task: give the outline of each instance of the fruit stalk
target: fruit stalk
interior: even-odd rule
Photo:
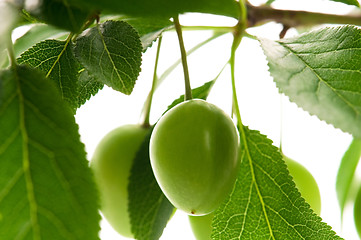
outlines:
[[[190,84],[189,74],[187,60],[187,56],[185,48],[182,34],[182,30],[181,25],[180,25],[178,16],[175,16],[173,19],[179,42],[180,49],[181,53],[181,57],[184,75],[185,85],[185,100],[190,100],[193,98]]]
[[[144,117],[141,124],[144,128],[146,128],[150,127],[150,125],[149,121],[151,108],[153,96],[156,88],[158,79],[157,72],[158,64],[159,60],[160,48],[161,48],[162,36],[160,36],[158,42],[156,57],[155,62],[153,77],[151,89],[146,100],[144,107],[143,115]]]
[[[233,103],[233,111],[236,116],[238,124],[238,127],[242,130],[243,126],[239,109],[239,107],[236,90],[235,81],[235,58],[236,52],[245,32],[247,20],[246,15],[247,17],[247,10],[243,1],[240,2],[241,13],[242,13],[240,18],[237,24],[234,28],[233,34],[234,38],[231,49],[231,56],[229,61],[231,68],[232,91]]]

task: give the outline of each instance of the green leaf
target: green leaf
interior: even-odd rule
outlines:
[[[73,0],[72,3],[78,6],[88,7],[94,9],[106,10],[110,12],[123,14],[130,16],[138,16],[147,17],[152,16],[163,17],[167,19],[178,14],[189,12],[197,12],[222,15],[238,18],[239,12],[239,3],[233,0],[181,0],[183,1],[175,0],[155,0],[151,1],[147,0],[104,0],[100,1],[96,0]]]
[[[294,38],[277,41],[262,39],[260,41],[269,62],[269,70],[274,79],[278,88],[289,97],[289,99],[305,110],[337,128],[352,134],[357,138],[361,138],[361,86],[360,82],[361,74],[360,70],[361,66],[361,34],[360,29],[350,26],[345,26],[334,28],[326,28],[301,35]]]
[[[264,4],[269,5],[270,5],[274,2],[276,1],[274,0],[269,0]]]
[[[7,49],[0,47],[0,69],[3,69],[9,66],[10,65],[8,53]]]
[[[241,161],[240,172],[235,184],[234,188],[228,199],[216,210],[214,219],[212,225],[212,239],[290,239],[294,240],[301,239],[316,239],[320,240],[327,239],[340,239],[331,229],[327,224],[321,222],[321,218],[316,215],[301,196],[290,176],[285,163],[278,149],[272,145],[272,141],[268,139],[257,131],[250,130],[246,127],[240,128],[241,141],[241,150],[240,155]]]
[[[360,7],[359,2],[356,0],[330,0],[332,1],[344,3],[349,5],[353,5],[357,7]]]
[[[62,36],[66,33],[62,30],[54,27],[50,25],[42,24],[34,24],[25,34],[17,39],[14,43],[14,49],[15,57],[18,58],[21,54],[34,45],[39,42],[52,37]],[[8,66],[10,61],[6,61],[6,62],[0,65],[4,68]]]
[[[86,70],[85,70],[80,73],[78,82],[79,86],[78,94],[77,99],[78,97],[78,108],[82,106],[88,100],[93,96],[95,96],[99,91],[99,90],[103,89],[104,85],[103,83],[98,82],[94,80],[92,76],[90,76]]]
[[[355,174],[356,168],[361,156],[361,139],[353,139],[348,149],[345,153],[341,161],[337,175],[336,182],[336,190],[339,203],[341,212],[341,217],[342,219],[343,212],[347,199],[349,193],[351,188],[351,184]]]
[[[70,5],[68,0],[45,0],[41,1],[36,1],[36,4],[28,4],[26,10],[32,15],[45,23],[53,25],[70,31],[75,33],[79,32],[89,16],[90,16],[90,12],[81,7],[75,7]]]
[[[136,29],[140,37],[141,43],[142,41],[143,51],[152,46],[153,42],[167,29],[174,25],[173,24],[169,19],[157,18],[147,18],[142,17],[138,18],[131,18],[127,20],[125,18],[124,21],[126,21]]]
[[[147,51],[147,48],[151,47],[154,41],[166,30],[173,26],[173,23],[168,19],[153,17],[138,17],[116,16],[108,16],[106,15],[100,19],[103,19],[117,21],[124,21],[130,24],[138,33],[143,47],[143,51]]]
[[[0,72],[0,167],[0,239],[21,239],[38,240],[43,239],[66,240],[99,240],[98,234],[100,217],[98,211],[98,198],[84,149],[84,145],[80,142],[80,138],[75,120],[69,108],[64,104],[59,93],[51,82],[47,81],[41,73],[26,66],[20,66]]]
[[[18,60],[18,63],[22,64],[26,64],[32,67],[40,70],[49,78],[54,81],[60,92],[64,100],[68,102],[73,109],[78,108],[78,77],[81,66],[75,58],[72,51],[72,43],[69,38],[67,41],[51,40],[46,40],[37,44],[33,47],[24,52]]]
[[[203,85],[197,88],[192,89],[192,94],[194,99],[201,99],[206,100],[216,80],[212,80],[212,81],[207,82]],[[168,110],[169,110],[178,104],[184,101],[184,95],[181,95],[178,99],[174,100],[171,105],[168,106]]]
[[[17,39],[14,43],[14,47],[15,57],[19,57],[25,51],[39,42],[51,38],[55,38],[58,36],[62,36],[67,33],[65,31],[50,25],[42,24],[34,24],[24,35]]]
[[[108,21],[90,29],[89,29],[77,38],[74,50],[75,55],[91,76],[94,76],[96,81],[101,82],[111,87],[116,90],[129,95],[132,91],[140,71],[142,48],[141,42],[138,34],[131,25],[125,22],[115,21]]]
[[[164,195],[155,179],[150,163],[149,154],[149,144],[151,133],[153,129],[151,129],[142,144],[134,160],[129,180],[128,193],[129,191],[129,210],[132,229],[135,239],[142,240],[155,240],[159,239],[173,212],[174,208],[172,205]]]

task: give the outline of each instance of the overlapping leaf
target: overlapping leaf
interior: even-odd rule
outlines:
[[[33,47],[24,52],[18,60],[19,64],[26,64],[34,68],[41,70],[49,78],[54,81],[60,91],[63,98],[65,100],[69,103],[72,108],[76,109],[78,106],[78,83],[79,71],[81,67],[77,60],[75,58],[72,51],[72,44],[69,40],[65,41],[53,40],[46,40],[37,44]]]
[[[99,240],[98,234],[100,217],[98,211],[97,196],[91,173],[87,163],[84,145],[80,142],[80,138],[75,120],[69,108],[64,104],[59,93],[51,82],[47,81],[41,73],[26,66],[20,66],[0,72],[0,133],[0,239],[23,239],[36,240],[43,239],[66,240]]]
[[[240,173],[230,196],[215,213],[213,224],[212,239],[220,239],[224,240],[237,239],[290,239],[294,240],[301,239],[316,239],[320,240],[341,239],[331,229],[327,224],[321,222],[321,218],[316,215],[301,196],[296,187],[277,148],[273,146],[271,141],[256,131],[249,130],[245,127],[240,130],[241,140],[241,160]]]
[[[79,76],[78,85],[78,95],[77,97],[78,107],[81,107],[88,100],[93,96],[97,94],[104,86],[104,84],[96,81],[94,80],[93,76],[89,75],[87,71],[83,70],[80,74]]]
[[[73,1],[63,0],[45,0],[41,1],[34,1],[33,4],[27,4],[27,11],[37,18],[44,22],[70,31],[75,33],[80,31],[82,26],[85,22],[90,14],[85,8],[72,6],[69,4]]]
[[[52,37],[57,37],[61,36],[65,34],[64,30],[59,29],[54,27],[50,25],[40,24],[35,24],[31,26],[31,27],[25,34],[15,40],[14,45],[14,53],[16,58],[18,58],[21,54],[34,45],[39,42]],[[9,61],[6,61],[2,64],[0,64],[3,68],[7,67],[9,65]]]
[[[87,8],[106,10],[115,13],[125,14],[131,16],[152,16],[163,17],[167,19],[178,14],[188,12],[197,12],[222,15],[238,18],[239,8],[236,1],[232,0],[185,0],[181,1],[175,0],[155,0],[151,1],[147,0],[104,0],[100,1],[96,0],[73,0],[72,3],[78,6],[89,7]]]
[[[157,18],[146,18],[140,17],[138,18],[131,18],[127,20],[126,21],[136,29],[140,37],[142,44],[143,47],[143,51],[150,47],[155,40],[167,29],[174,24],[169,19]]]
[[[77,38],[74,50],[75,55],[82,65],[83,65],[90,75],[94,76],[95,80],[103,83],[111,87],[116,90],[129,95],[132,91],[140,71],[142,47],[138,33],[128,23],[119,21],[108,21],[93,28],[89,29]]]
[[[339,203],[341,212],[341,217],[342,219],[343,212],[349,193],[351,189],[351,184],[354,178],[357,166],[361,156],[361,139],[353,139],[349,147],[345,153],[341,161],[336,180],[336,190]]]
[[[152,130],[150,130],[139,150],[135,158],[132,168],[130,176],[128,189],[129,195],[129,210],[132,229],[135,239],[142,240],[155,240],[159,239],[174,209],[173,205],[168,200],[164,195],[155,179],[150,163],[149,154],[149,143]]]
[[[260,41],[268,60],[270,69],[269,70],[274,79],[278,88],[289,97],[289,99],[310,113],[344,131],[350,133],[356,137],[361,138],[361,34],[360,29],[350,26],[345,26],[334,28],[326,28],[301,35],[295,38],[276,41],[261,39]]]
[[[170,20],[166,18],[156,17],[128,17],[123,15],[117,16],[110,15],[105,15],[99,20],[102,21],[108,20],[119,21],[124,21],[130,24],[138,33],[143,47],[143,51],[147,51],[147,48],[151,47],[154,41],[166,30],[170,28],[174,24]]]
[[[50,25],[43,24],[37,23],[39,24],[33,24],[29,30],[23,35],[17,39],[16,39],[14,43],[14,47],[15,57],[19,57],[25,51],[38,43],[47,39],[60,37],[61,36],[65,36],[69,33],[63,30]]]

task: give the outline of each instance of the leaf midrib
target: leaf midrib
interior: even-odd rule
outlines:
[[[250,170],[252,178],[252,184],[254,185],[261,204],[263,213],[268,227],[271,239],[276,240],[273,234],[273,231],[270,222],[268,218],[268,215],[266,211],[266,207],[261,193],[260,193],[254,171],[253,164],[250,152],[249,151],[248,143],[245,131],[244,126],[242,126],[238,129],[240,129],[242,140],[244,144],[244,148],[249,162]]]
[[[101,26],[97,25],[97,29],[101,40],[104,47],[104,51],[105,50],[112,65],[113,69],[114,69],[119,80],[123,87],[123,89],[126,89],[126,87],[122,78],[120,75],[111,55],[110,51],[109,51],[105,42],[105,40],[103,34],[101,32],[100,27]]]
[[[48,78],[54,69],[57,64],[60,64],[60,59],[63,55],[66,50],[69,43],[73,35],[74,34],[69,34],[68,38],[67,38],[64,46],[62,50],[53,64],[49,70],[46,75],[46,78]],[[64,98],[64,94],[63,87],[62,78],[59,78],[59,87],[61,91],[60,92],[62,96],[62,98]]]
[[[21,84],[20,77],[15,69],[14,69],[16,85],[17,85],[16,90],[19,100],[19,123],[20,131],[22,138],[22,166],[24,173],[27,192],[27,196],[29,201],[30,215],[31,224],[33,229],[33,234],[34,240],[41,240],[40,232],[40,228],[38,220],[37,211],[38,206],[35,198],[34,187],[30,170],[29,146],[29,138],[25,123],[25,98],[21,88]]]
[[[319,83],[321,83],[325,84],[328,88],[332,90],[336,96],[337,96],[347,105],[353,110],[357,117],[358,116],[361,114],[355,108],[352,103],[351,103],[340,94],[338,93],[337,89],[334,88],[317,73],[312,67],[297,54],[298,53],[294,51],[284,43],[280,42],[278,42],[284,49],[288,50],[290,54],[292,54],[298,58],[305,66],[313,72],[319,81]],[[320,86],[320,84],[318,84],[318,89]]]

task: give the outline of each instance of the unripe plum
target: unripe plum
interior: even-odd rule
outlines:
[[[196,215],[204,215],[214,211],[229,194],[233,186],[237,176],[239,163],[238,157],[239,147],[239,138],[237,130],[232,120],[219,108],[203,100],[190,100],[179,104],[164,114],[155,127],[150,140],[150,156],[152,168],[157,181],[165,195],[176,208],[184,211],[189,214]]]
[[[101,206],[100,207],[101,212],[114,229],[120,234],[126,237],[132,237],[130,222],[128,211],[128,180],[133,161],[149,129],[144,128],[139,125],[125,125],[115,129],[106,135],[101,141],[97,147],[92,158],[90,166],[93,171],[96,183],[99,190]]]

